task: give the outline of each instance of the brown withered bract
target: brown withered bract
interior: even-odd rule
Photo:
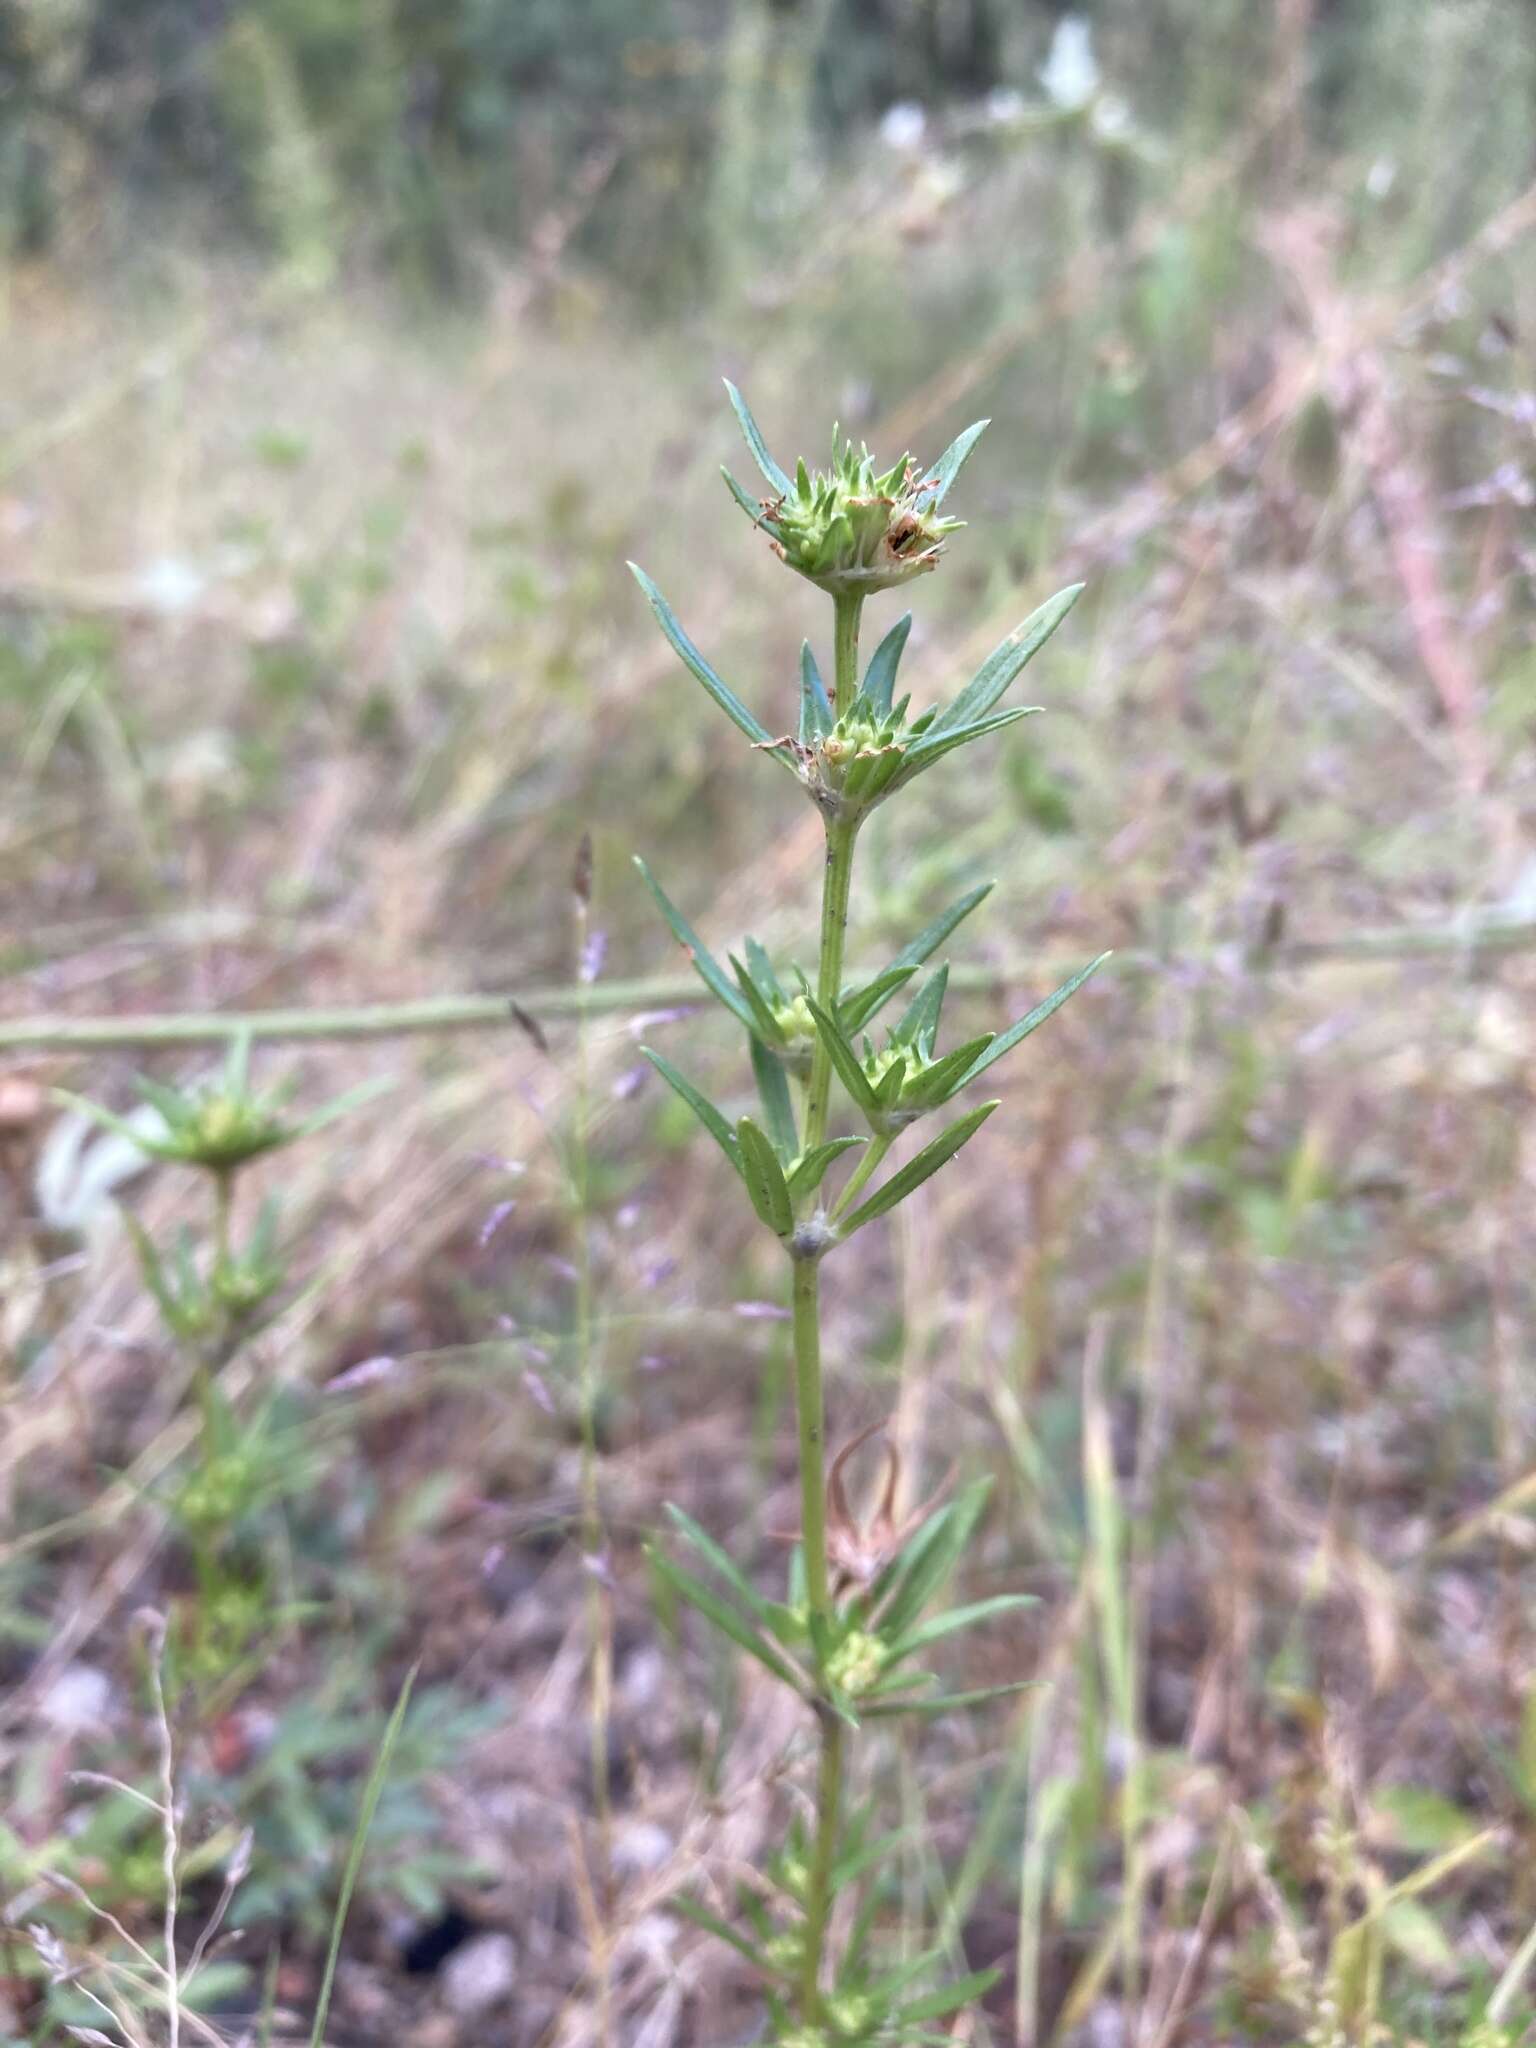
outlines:
[[[878,1503],[867,1525],[856,1520],[849,1507],[843,1476],[848,1460],[886,1425],[878,1421],[845,1444],[831,1461],[826,1481],[828,1561],[832,1567],[833,1591],[840,1597],[853,1590],[865,1591],[943,1501],[955,1481],[953,1468],[933,1494],[916,1506],[898,1523],[895,1510],[901,1475],[901,1453],[888,1438],[884,1444],[885,1478]]]

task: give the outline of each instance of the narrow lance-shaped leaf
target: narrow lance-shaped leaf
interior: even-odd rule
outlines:
[[[938,969],[922,985],[892,1031],[893,1043],[915,1046],[926,1057],[931,1051],[947,987],[949,971],[947,964]]]
[[[876,1098],[882,1114],[892,1111],[903,1093],[905,1080],[905,1070],[903,1064],[894,1062],[882,1077],[876,1088]]]
[[[84,1097],[64,1088],[55,1087],[49,1091],[53,1100],[72,1109],[101,1127],[127,1140],[141,1152],[154,1157],[170,1160],[177,1158],[175,1150],[156,1134],[142,1130],[130,1121]]]
[[[868,1140],[861,1136],[848,1136],[829,1141],[814,1148],[795,1164],[787,1176],[787,1183],[792,1199],[799,1200],[814,1192],[820,1185],[832,1163],[847,1150],[867,1144]]]
[[[873,1196],[840,1224],[841,1233],[845,1238],[897,1205],[952,1158],[969,1140],[999,1104],[994,1100],[979,1107],[949,1126],[892,1176]]]
[[[900,746],[893,741],[889,746],[861,749],[850,765],[844,782],[843,795],[848,804],[872,805],[899,776],[904,764],[905,756]]]
[[[870,1611],[879,1614],[881,1631],[888,1639],[900,1640],[915,1626],[924,1606],[945,1583],[963,1554],[989,1497],[992,1482],[984,1477],[972,1482],[957,1499],[934,1515],[877,1578],[868,1596]]]
[[[761,1220],[781,1238],[790,1236],[794,1227],[793,1209],[780,1163],[766,1135],[750,1118],[744,1116],[737,1122],[736,1133],[744,1180],[754,1207]]]
[[[397,1076],[379,1076],[345,1093],[301,1120],[291,1128],[289,1135],[296,1139],[312,1135],[367,1103],[391,1091],[397,1084]]]
[[[747,968],[735,955],[727,955],[742,998],[754,1019],[753,1032],[767,1044],[776,1045],[782,1043],[782,1032],[772,1009]]]
[[[1007,1052],[1047,1021],[1097,969],[1112,954],[1104,952],[1046,998],[1013,1027],[996,1038],[971,1067],[958,1086],[969,1085]]]
[[[662,1551],[653,1547],[647,1553],[653,1569],[668,1585],[726,1636],[751,1655],[780,1681],[798,1692],[803,1692],[803,1679],[776,1650],[758,1635],[749,1620],[717,1595],[704,1583],[676,1564]]]
[[[715,1140],[737,1173],[741,1174],[743,1170],[737,1142],[724,1115],[668,1061],[651,1047],[641,1047],[642,1055],[692,1111],[699,1121]]]
[[[801,694],[798,738],[802,745],[809,745],[830,730],[834,722],[833,710],[810,643],[802,642],[800,662]]]
[[[991,1044],[994,1033],[981,1034],[959,1046],[932,1065],[925,1074],[906,1091],[904,1107],[924,1111],[932,1109],[951,1099],[965,1082],[976,1059]]]
[[[986,1969],[957,1980],[937,1991],[901,2007],[896,2017],[898,2025],[907,2026],[919,2021],[943,2017],[977,2000],[998,1981],[1001,1973],[998,1969]]]
[[[733,1948],[766,1977],[783,1979],[785,1975],[769,1958],[763,1950],[750,1942],[723,1920],[691,1898],[674,1895],[668,1902],[670,1909]]]
[[[754,499],[740,484],[729,469],[722,464],[721,473],[735,501],[754,523],[775,539],[781,538],[781,529],[778,522],[769,514],[764,505]]]
[[[987,712],[1054,632],[1077,600],[1084,586],[1076,583],[1048,599],[997,646],[956,699],[938,715],[933,730],[938,731],[971,724]]]
[[[895,990],[909,980],[914,970],[911,966],[893,966],[847,998],[839,1005],[838,1017],[844,1031],[850,1035],[862,1029]]]
[[[912,614],[908,612],[902,616],[881,640],[870,660],[863,681],[861,694],[872,716],[877,722],[890,716],[895,681],[901,659],[912,625]]]
[[[1038,1604],[1031,1595],[999,1595],[943,1613],[922,1624],[891,1646],[888,1654],[892,1661],[904,1659],[953,1633],[961,1631],[989,1618]]]
[[[836,1072],[861,1112],[878,1127],[880,1120],[880,1106],[874,1090],[851,1043],[838,1023],[825,1012],[813,997],[806,997],[812,1016]]]
[[[678,943],[682,946],[695,970],[713,995],[731,1012],[749,1033],[755,1032],[759,1027],[754,1013],[745,996],[736,988],[694,930],[655,880],[643,859],[636,855],[635,864]]]
[[[228,1046],[225,1063],[223,1087],[226,1095],[237,1099],[245,1096],[248,1087],[250,1066],[253,1047],[253,1034],[247,1026],[235,1033]]]
[[[797,1156],[799,1144],[793,1107],[786,1074],[780,1060],[754,1037],[750,1042],[751,1060],[764,1112],[765,1128],[779,1157],[786,1166]]]
[[[904,1841],[910,1840],[915,1830],[909,1827],[894,1831],[869,1843],[861,1844],[845,1852],[834,1865],[831,1889],[835,1895],[854,1883],[883,1859],[895,1853]]]
[[[178,1130],[197,1121],[197,1100],[177,1089],[158,1082],[149,1076],[137,1075],[133,1077],[135,1090],[143,1100],[159,1113],[168,1130]],[[245,1093],[243,1089],[233,1090],[226,1079],[223,1088],[224,1095],[237,1100]]]
[[[665,1511],[681,1534],[722,1576],[757,1619],[767,1622],[771,1605],[757,1591],[724,1549],[691,1517],[674,1503],[667,1502]]]
[[[948,907],[899,952],[885,972],[858,990],[844,996],[839,1007],[845,1028],[850,1032],[860,1029],[870,1021],[900,981],[888,979],[894,975],[903,979],[929,958],[958,926],[990,893],[996,883],[988,881],[974,888]],[[878,998],[869,1009],[865,1007],[878,992]]]
[[[760,430],[742,394],[730,380],[725,379],[725,388],[746,444],[762,474],[779,496],[789,495],[792,490],[791,481],[770,454]]]
[[[931,486],[920,494],[919,505],[927,509],[937,509],[948,494],[970,454],[989,424],[990,419],[983,419],[964,429],[949,446],[933,467],[926,482]]]
[[[964,727],[940,730],[937,725],[916,744],[908,748],[900,773],[895,779],[895,786],[903,786],[950,752],[1001,729],[1021,719],[1038,713],[1041,706],[1011,707],[990,715]]]
[[[649,576],[632,561],[629,565],[665,635],[684,664],[737,727],[755,744],[776,752],[779,759],[784,758],[769,733],[711,666],[679,624],[671,608]]]
[[[911,1700],[883,1701],[862,1708],[867,1718],[890,1718],[900,1714],[915,1714],[928,1717],[966,1709],[1032,1689],[1038,1681],[1027,1680],[943,1696],[919,1695]]]
[[[753,980],[765,1000],[782,1005],[787,998],[774,970],[768,954],[759,941],[749,936],[745,941],[745,953],[747,965]]]

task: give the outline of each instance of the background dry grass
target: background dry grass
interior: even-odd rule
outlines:
[[[373,1072],[399,1077],[389,1101],[275,1168],[297,1272],[291,1301],[227,1371],[233,1394],[278,1380],[309,1478],[266,1536],[291,1597],[253,1670],[178,1740],[189,1828],[214,1870],[242,1826],[257,1831],[229,2035],[277,1951],[281,2024],[303,2026],[360,1779],[407,1665],[423,1672],[344,1960],[330,2038],[441,2047],[596,2040],[590,1953],[611,1948],[618,2038],[639,2048],[750,2039],[754,2008],[731,1963],[666,1909],[680,1887],[728,1887],[793,1806],[799,1732],[770,1696],[657,1615],[640,1545],[675,1499],[765,1575],[794,1507],[779,1285],[703,1151],[637,1072],[635,1008],[604,985],[677,967],[628,866],[641,850],[710,940],[804,943],[820,838],[653,642],[621,564],[638,555],[774,730],[813,610],[723,508],[721,372],[741,380],[780,449],[850,420],[879,448],[934,448],[979,412],[997,420],[965,480],[970,531],[918,597],[910,679],[936,692],[1069,574],[1090,590],[1030,679],[1047,711],[976,775],[933,776],[928,806],[877,819],[855,920],[868,960],[977,878],[1001,879],[970,931],[964,1014],[990,1022],[1105,945],[1119,960],[1008,1070],[1002,1108],[966,1157],[832,1275],[833,1433],[889,1415],[916,1492],[954,1461],[997,1478],[974,1593],[1027,1587],[1041,1604],[974,1653],[976,1682],[1045,1677],[1018,1705],[872,1747],[879,1788],[910,1829],[897,1913],[936,1916],[971,1965],[1005,1965],[976,2042],[1460,2041],[1535,1919],[1536,1703],[1530,1623],[1536,883],[1532,300],[1529,110],[1492,170],[1430,207],[1452,149],[1430,115],[1483,86],[1464,23],[1382,143],[1323,154],[1291,71],[1237,92],[1224,130],[1159,138],[1133,205],[1091,128],[932,127],[914,150],[860,147],[794,248],[683,315],[647,321],[579,247],[580,193],[474,308],[411,314],[377,281],[324,290],[202,242],[101,261],[117,205],[7,281],[0,513],[6,1018],[353,1004],[510,989],[546,1022],[547,1050],[515,1028],[264,1050],[315,1098]],[[48,2041],[23,1923],[62,1866],[131,1925],[155,1920],[158,1844],[72,1769],[150,1776],[157,1756],[130,1620],[192,1597],[154,1485],[186,1444],[185,1392],[108,1204],[50,1215],[37,1172],[59,1130],[39,1083],[126,1101],[130,1071],[196,1073],[210,1054],[0,1051],[5,1185],[0,1872],[17,1907],[0,1942],[0,2033]],[[615,1657],[613,1896],[593,1885],[571,1267],[578,1234],[551,1145],[571,1111],[575,1024],[543,996],[572,983],[568,874],[589,829],[607,954],[591,1030],[601,1456]],[[691,1013],[650,1027],[730,1096],[742,1086],[734,1042]],[[183,1180],[162,1169],[119,1190],[162,1233],[192,1209]]]

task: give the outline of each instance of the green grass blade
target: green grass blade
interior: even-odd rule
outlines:
[[[419,1666],[410,1669],[384,1732],[383,1738],[364,1790],[331,1929],[326,1961],[310,2035],[309,2048],[323,2048],[326,2023],[347,1915],[360,1870],[369,1834],[386,1781],[391,1756],[403,1725]]]

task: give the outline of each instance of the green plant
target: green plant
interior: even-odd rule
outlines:
[[[871,811],[945,756],[1029,714],[994,707],[1074,604],[1079,586],[1058,593],[1002,641],[954,701],[914,715],[895,689],[910,616],[889,631],[860,675],[859,632],[865,599],[935,570],[958,523],[941,508],[986,422],[971,427],[928,469],[906,456],[884,472],[835,432],[828,470],[780,469],[739,392],[726,389],[769,494],[757,502],[727,473],[731,493],[784,562],[833,598],[834,666],[829,690],[808,643],[802,653],[797,731],[775,738],[701,655],[643,570],[634,571],[667,639],[706,692],[753,744],[800,783],[825,823],[826,860],[817,972],[780,974],[755,940],[724,970],[641,863],[641,871],[673,933],[710,991],[746,1031],[762,1114],[731,1120],[658,1052],[646,1056],[713,1137],[790,1263],[802,1522],[785,1601],[767,1600],[705,1530],[674,1508],[676,1530],[713,1573],[714,1585],[655,1550],[657,1578],[803,1700],[814,1715],[820,1741],[812,1826],[793,1825],[760,1890],[742,1890],[739,1927],[692,1903],[683,1908],[742,1953],[762,1976],[778,2048],[933,2041],[932,2023],[971,2004],[992,1980],[986,1971],[923,1991],[942,1956],[938,1947],[888,1966],[878,1952],[879,1887],[871,1882],[846,1939],[833,1943],[833,1910],[840,1896],[873,1877],[892,1843],[846,1815],[849,1741],[868,1720],[953,1711],[1017,1687],[944,1695],[917,1659],[941,1638],[1026,1603],[1013,1594],[923,1617],[962,1558],[986,1503],[985,1480],[897,1521],[898,1462],[890,1450],[882,1499],[868,1524],[851,1514],[843,1476],[868,1431],[825,1463],[820,1282],[821,1263],[955,1157],[998,1105],[992,1100],[965,1111],[882,1180],[879,1174],[908,1126],[944,1107],[1050,1017],[1101,963],[1094,960],[1003,1034],[984,1033],[941,1052],[937,1041],[948,971],[943,965],[922,982],[879,1048],[867,1028],[987,892],[978,888],[950,908],[869,982],[844,984],[844,951],[858,831]],[[832,1132],[833,1081],[838,1081],[862,1128]]]
[[[129,1119],[61,1090],[61,1098],[151,1159],[188,1166],[205,1176],[210,1198],[208,1241],[201,1253],[191,1232],[183,1230],[170,1252],[161,1251],[135,1217],[125,1216],[145,1288],[154,1300],[167,1334],[189,1362],[201,1422],[192,1467],[172,1480],[167,1509],[192,1558],[199,1596],[172,1639],[176,1677],[203,1684],[226,1684],[242,1671],[260,1635],[279,1616],[261,1562],[238,1543],[241,1526],[263,1506],[301,1484],[310,1463],[300,1432],[283,1420],[272,1392],[261,1391],[245,1413],[237,1410],[218,1385],[219,1373],[256,1329],[287,1274],[278,1246],[276,1204],[266,1201],[245,1244],[235,1241],[234,1216],[238,1177],[253,1161],[313,1134],[380,1092],[376,1084],[361,1086],[304,1118],[287,1115],[287,1089],[260,1091],[251,1083],[249,1032],[233,1038],[218,1077],[186,1089],[139,1078],[137,1087],[152,1115]]]

